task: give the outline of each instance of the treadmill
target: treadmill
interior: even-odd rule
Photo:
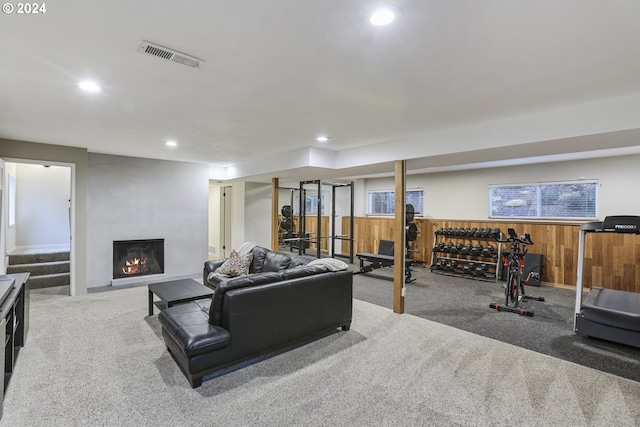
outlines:
[[[616,290],[597,286],[592,286],[587,296],[583,300],[583,276],[586,233],[627,233],[640,234],[640,216],[607,216],[603,222],[592,222],[582,224],[580,228],[577,273],[574,333],[607,340],[640,348],[640,293]]]

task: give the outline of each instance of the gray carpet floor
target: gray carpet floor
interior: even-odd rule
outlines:
[[[496,311],[489,308],[490,302],[503,304],[504,296],[501,283],[481,281],[432,273],[427,269],[417,268],[412,272],[416,281],[407,285],[404,312],[463,330],[600,370],[640,382],[640,348],[632,347],[578,335],[573,332],[575,290],[546,286],[526,288],[527,293],[545,297],[545,302],[527,301],[523,306],[534,312],[534,317],[524,317],[516,314]],[[389,268],[375,271],[375,275],[354,275],[354,297],[391,309],[393,299],[393,286],[389,279],[393,271]]]
[[[73,297],[32,292],[30,333],[20,355],[4,401],[4,413],[0,426],[157,426],[161,425],[218,426],[512,426],[640,426],[640,383],[409,314],[399,315],[379,305],[355,299],[352,329],[346,332],[339,331],[312,342],[235,369],[209,379],[200,388],[192,389],[164,347],[157,316],[147,317],[147,290],[144,286]],[[358,288],[369,280],[358,276]]]

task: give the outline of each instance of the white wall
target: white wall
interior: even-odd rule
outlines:
[[[88,244],[88,287],[108,286],[112,282],[112,244],[114,240],[165,238],[165,274],[169,277],[181,277],[200,274],[207,256],[208,226],[208,199],[209,194],[208,167],[204,165],[96,154],[89,153]]]
[[[608,215],[640,215],[640,198],[634,184],[640,181],[640,155],[622,156],[531,165],[414,175],[407,176],[407,187],[424,187],[425,217],[431,218],[464,220],[468,219],[479,220],[488,219],[488,186],[492,184],[502,184],[574,180],[585,179],[597,179],[600,185],[599,192],[598,216],[601,220]],[[393,178],[377,178],[366,180],[365,192],[372,190],[393,189]]]
[[[640,155],[613,157],[522,166],[412,175],[407,175],[407,188],[424,188],[425,218],[468,220],[482,220],[488,218],[488,185],[500,184],[591,179],[599,179],[599,194],[598,217],[603,220],[606,215],[640,215],[640,198],[634,184],[640,181]],[[237,219],[245,226],[243,238],[268,246],[270,241],[271,220],[270,216],[271,202],[270,184],[246,183],[245,188],[234,186],[234,203],[245,205]],[[354,216],[366,215],[368,190],[395,190],[395,177],[356,179],[354,187]],[[336,194],[337,226],[336,234],[340,234],[341,217],[349,214],[348,190],[338,189]],[[280,188],[279,193],[279,207],[290,203],[290,190]],[[298,187],[297,183],[283,183],[288,187]],[[330,187],[327,187],[326,198],[330,201]],[[236,241],[234,236],[234,248],[243,241]]]
[[[43,167],[43,165],[19,163],[15,165],[16,187],[16,212],[15,245],[19,247],[58,244],[70,244],[70,217],[71,171],[70,167],[56,166]]]
[[[245,204],[244,237],[245,241],[250,241],[255,242],[264,247],[270,248],[271,244],[271,184],[255,183],[246,183],[244,196]],[[234,192],[234,197],[239,195]]]

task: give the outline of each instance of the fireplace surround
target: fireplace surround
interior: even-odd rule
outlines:
[[[127,240],[113,241],[113,279],[118,279],[158,274],[164,274],[164,239],[142,239],[138,240]]]

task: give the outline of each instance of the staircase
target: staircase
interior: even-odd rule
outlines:
[[[16,249],[10,254],[7,269],[8,274],[24,272],[30,272],[29,283],[29,289],[36,289],[61,286],[70,285],[70,255],[69,248],[64,246],[60,247],[56,246],[51,248],[40,248]]]

